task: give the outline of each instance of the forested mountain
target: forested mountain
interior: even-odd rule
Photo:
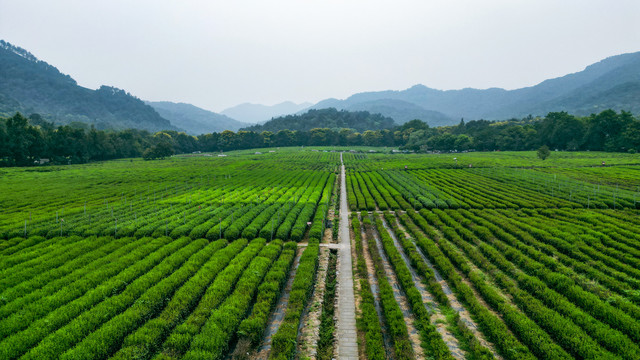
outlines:
[[[379,114],[372,114],[366,111],[347,111],[343,110],[339,111],[333,108],[318,110],[310,110],[304,114],[296,115],[289,115],[273,119],[261,125],[256,125],[242,129],[244,130],[258,132],[267,131],[276,132],[280,130],[303,131],[308,131],[315,128],[323,128],[336,129],[347,128],[354,129],[359,132],[363,132],[367,130],[376,130],[392,128],[395,125],[392,118],[382,116]]]
[[[221,132],[225,130],[236,131],[243,127],[251,125],[250,124],[241,122],[226,116],[200,108],[190,104],[164,101],[162,102],[145,102],[154,108],[162,117],[167,119],[174,125],[184,130],[191,135],[196,135],[215,132]]]
[[[76,121],[93,124],[99,129],[121,129],[134,128],[152,131],[167,130],[177,130],[168,120],[162,117],[152,108],[139,99],[124,91],[113,87],[103,86],[96,91],[79,86],[69,75],[61,74],[57,68],[38,59],[27,51],[0,40],[0,113],[9,116],[18,111],[27,114],[38,113],[48,120],[62,125]]]
[[[257,123],[266,121],[272,118],[290,114],[293,114],[305,109],[312,105],[311,103],[306,103],[296,104],[290,101],[288,101],[271,106],[247,103],[242,104],[223,110],[221,114],[228,116],[239,121],[250,123]]]
[[[449,125],[455,124],[462,118],[472,120],[478,119],[499,120],[525,117],[529,115],[542,116],[550,112],[564,111],[581,116],[586,116],[609,108],[617,111],[624,110],[634,113],[640,112],[640,52],[610,57],[589,66],[582,71],[557,78],[544,81],[534,86],[513,90],[494,88],[482,90],[470,88],[444,91],[417,85],[402,91],[387,91],[358,93],[344,100],[326,99],[311,107],[317,109],[332,107],[339,109],[355,109],[381,113],[382,115],[391,117],[400,124],[412,117],[417,108],[409,109],[405,103],[409,103],[420,109],[442,113],[451,120],[438,122],[430,119],[428,114],[417,114],[416,118],[426,121],[430,126]]]

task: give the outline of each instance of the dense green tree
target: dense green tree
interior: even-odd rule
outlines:
[[[276,133],[275,134],[273,140],[275,146],[282,147],[297,145],[295,140],[296,140],[294,132],[290,130],[281,130]]]
[[[198,136],[198,143],[201,151],[211,152],[220,151],[221,149],[219,146],[219,138],[220,134],[216,133],[209,134],[205,134]]]
[[[548,146],[544,145],[537,149],[537,156],[543,161],[550,156],[550,150]]]
[[[225,151],[228,150],[232,150],[237,148],[238,144],[238,142],[237,137],[235,133],[229,130],[226,130],[221,133],[220,134],[218,141],[218,145],[220,149]]]
[[[32,138],[33,132],[29,131],[29,126],[27,118],[18,113],[6,121],[6,153],[14,165],[23,166],[29,165],[33,163],[33,157],[29,151],[31,143],[34,139]]]
[[[332,145],[331,142],[332,137],[330,132],[332,131],[327,128],[314,128],[309,131],[310,139],[309,145],[313,146]]]
[[[236,133],[237,143],[237,149],[246,149],[260,147],[264,146],[264,141],[260,134],[254,132],[246,131],[239,131]]]
[[[473,143],[473,139],[472,138],[465,134],[461,134],[456,137],[454,144],[454,148],[459,151],[465,151],[470,149]]]
[[[274,136],[273,132],[269,131],[262,131],[264,132],[260,133],[260,137],[262,138],[263,143],[265,147],[272,147],[274,142]]]
[[[380,132],[378,131],[366,130],[362,135],[363,144],[366,146],[381,146],[383,138]]]
[[[8,149],[7,147],[8,141],[5,122],[0,119],[0,158],[5,158],[3,157],[9,156]]]
[[[612,150],[614,145],[618,142],[616,138],[616,134],[623,130],[624,123],[616,113],[612,110],[606,110],[598,114],[593,114],[587,119],[588,123],[588,129],[584,143],[585,149],[592,150],[601,150],[607,148]]]
[[[622,135],[621,150],[622,151],[640,152],[640,121],[636,120],[630,122],[625,130]]]
[[[580,147],[586,131],[586,126],[584,122],[574,116],[564,112],[551,112],[540,123],[539,130],[541,138],[545,139],[546,143],[552,148],[564,150],[576,150]]]

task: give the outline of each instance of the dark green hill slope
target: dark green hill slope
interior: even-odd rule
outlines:
[[[61,124],[77,121],[94,124],[98,128],[109,128],[118,129],[133,128],[154,131],[169,129],[178,130],[168,120],[162,117],[152,108],[139,99],[124,91],[113,87],[103,86],[96,91],[79,86],[69,75],[61,74],[57,68],[40,60],[25,50],[0,40],[0,113],[10,115],[18,111],[26,114],[39,113],[46,119]]]
[[[348,128],[354,129],[359,132],[363,132],[367,130],[375,130],[391,128],[395,125],[392,119],[378,114],[372,114],[366,111],[353,111],[337,110],[333,108],[318,110],[310,110],[304,114],[294,115],[289,115],[273,119],[263,124],[244,128],[246,130],[258,132],[267,131],[276,132],[280,130],[287,130],[308,131],[314,128],[329,128],[333,129]]]

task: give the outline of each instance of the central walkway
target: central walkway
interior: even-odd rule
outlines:
[[[337,358],[341,360],[358,360],[358,350],[356,337],[355,300],[353,286],[353,280],[350,235],[346,188],[346,180],[345,169],[341,154],[340,214],[340,219],[338,237],[339,241],[338,260],[338,294],[337,301],[338,305],[337,314]]]

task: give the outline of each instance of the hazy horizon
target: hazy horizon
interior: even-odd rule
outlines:
[[[83,87],[96,88],[103,84],[121,88],[145,100],[189,103],[216,112],[244,103],[272,105],[287,101],[316,103],[327,98],[345,98],[357,92],[405,89],[417,84],[444,90],[471,88],[485,89],[495,87],[512,89],[535,85],[544,80],[580,71],[588,65],[614,55],[639,51],[640,25],[636,20],[640,5],[638,1],[487,1],[480,3],[469,1],[328,1],[223,2],[117,1],[101,3],[66,0],[52,2],[41,0],[0,0],[0,38],[25,49],[74,78]]]

